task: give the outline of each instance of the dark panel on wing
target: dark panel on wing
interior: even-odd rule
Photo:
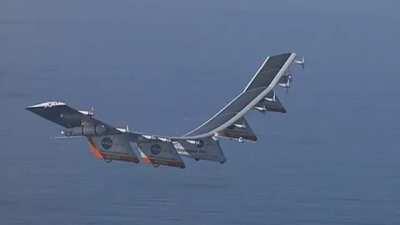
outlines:
[[[103,122],[96,119],[91,115],[85,114],[61,102],[47,102],[28,107],[26,109],[50,121],[58,124],[66,128],[76,128],[80,127],[85,128],[96,128],[96,126],[100,127],[101,124],[101,128],[104,129],[104,133],[111,134],[116,134],[121,133],[117,129]],[[84,135],[84,133],[81,134]]]
[[[262,65],[251,82],[248,85],[245,90],[245,91],[249,91],[250,90],[264,87],[264,88],[270,85],[272,81],[278,73],[289,58],[291,54],[292,53],[284,53],[286,54],[277,55],[269,57],[266,62]]]
[[[282,70],[282,72],[288,68],[283,66],[291,63],[295,56],[295,53],[287,53],[279,55],[272,56],[267,59],[259,69],[256,74],[241,94],[229,103],[219,112],[206,122],[197,128],[184,135],[184,137],[189,137],[199,138],[212,135],[220,131],[227,126],[233,125],[234,120],[244,116],[248,109],[244,110],[247,106],[251,105],[252,108],[255,104],[254,99],[266,94],[265,91],[268,87],[272,89],[273,87],[272,82]],[[281,110],[274,107],[275,105],[271,106],[267,105],[268,109],[273,110]]]
[[[85,119],[87,116],[74,109],[70,107],[65,104],[56,102],[47,102],[49,103],[44,103],[28,107],[26,109],[50,121],[58,124],[64,127],[69,128],[81,126],[81,121]]]
[[[243,139],[251,141],[257,141],[257,138],[253,131],[244,117],[242,117],[231,125],[218,133],[218,136],[226,137],[229,138],[242,140]]]
[[[222,110],[217,114],[210,120],[203,125],[197,129],[185,135],[186,136],[192,136],[206,133],[214,129],[219,127],[227,122],[233,117],[240,111],[244,108],[255,98],[264,90],[260,89],[256,89],[258,90],[247,91],[249,92],[244,92],[235,99]]]

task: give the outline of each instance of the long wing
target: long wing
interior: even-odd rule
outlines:
[[[146,135],[130,132],[126,129],[116,128],[105,123],[95,118],[92,112],[76,110],[62,102],[47,102],[35,105],[25,108],[28,110],[48,120],[64,127],[63,134],[68,137],[75,136],[85,136],[89,142],[90,152],[98,159],[104,160],[108,162],[115,160],[139,163],[140,161],[130,143],[136,143],[143,163],[149,163],[155,166],[163,165],[182,168],[186,168],[172,142],[168,140],[160,138],[146,138]]]
[[[62,102],[47,102],[31,106],[26,109],[50,121],[58,124],[66,128],[62,133],[66,136],[83,136],[88,139],[90,148],[95,157],[106,161],[117,160],[139,163],[139,159],[132,148],[130,143],[135,143],[143,162],[156,166],[163,165],[184,168],[185,164],[180,156],[184,156],[199,160],[206,160],[224,163],[226,159],[219,143],[219,137],[223,137],[238,140],[256,141],[257,137],[244,116],[250,110],[264,112],[268,111],[285,113],[286,109],[282,105],[273,89],[278,85],[285,88],[289,88],[292,77],[289,68],[293,63],[304,65],[304,59],[295,61],[296,53],[286,53],[269,57],[265,60],[252,79],[242,92],[205,123],[181,137],[171,137],[151,135],[146,135],[111,126],[95,118],[92,112],[76,110]]]
[[[266,59],[244,90],[235,98],[210,119],[197,128],[184,135],[184,138],[190,139],[194,139],[215,136],[225,137],[242,140],[256,141],[257,139],[255,135],[249,126],[244,116],[249,110],[254,109],[260,111],[269,111],[286,112],[275,95],[273,88],[284,78],[288,77],[287,71],[290,65],[294,62],[296,55],[295,53],[287,53],[285,54],[277,55],[266,58]]]

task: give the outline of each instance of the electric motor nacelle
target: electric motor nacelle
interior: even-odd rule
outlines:
[[[107,129],[104,124],[100,124],[96,125],[84,125],[79,127],[75,127],[67,129],[61,131],[61,134],[68,137],[71,136],[101,136],[106,134],[107,130]]]

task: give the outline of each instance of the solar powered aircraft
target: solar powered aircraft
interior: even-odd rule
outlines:
[[[182,136],[176,137],[145,134],[124,128],[117,128],[95,118],[93,110],[89,111],[83,111],[72,108],[63,102],[53,101],[42,103],[27,107],[26,109],[42,117],[63,127],[61,134],[65,137],[86,137],[89,143],[90,150],[95,158],[109,162],[114,160],[138,163],[150,164],[157,168],[161,165],[180,168],[186,168],[181,156],[192,158],[197,161],[205,160],[223,163],[227,161],[220,145],[220,139],[227,139],[240,141],[257,142],[257,137],[249,125],[245,117],[246,113],[252,110],[264,113],[269,112],[287,113],[274,91],[275,87],[290,88],[294,75],[294,68],[297,64],[304,68],[304,58],[297,57],[295,53],[286,53],[267,57],[257,71],[251,80],[241,92],[218,112],[203,124]]]

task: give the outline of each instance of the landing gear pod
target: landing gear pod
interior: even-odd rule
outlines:
[[[174,147],[173,143],[169,140],[160,138],[156,139],[144,139],[146,140],[137,144],[139,149],[143,154],[146,159],[155,167],[162,165],[175,167],[182,168],[186,168],[183,161]]]
[[[110,163],[114,160],[130,162],[139,163],[139,158],[135,154],[132,148],[129,143],[127,136],[123,134],[116,134],[114,135],[98,136],[88,137],[89,145],[92,153],[95,157],[99,159],[103,159],[106,163]]]

